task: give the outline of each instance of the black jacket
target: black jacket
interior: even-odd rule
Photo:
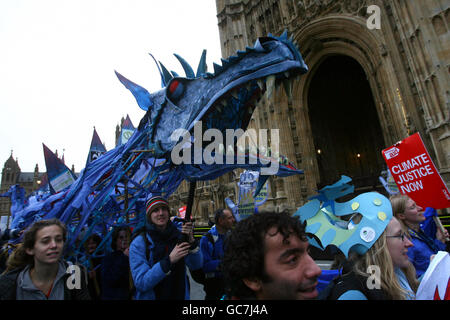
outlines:
[[[382,289],[368,289],[366,284],[367,278],[356,273],[353,270],[349,272],[339,276],[332,280],[327,287],[320,292],[318,299],[321,300],[338,300],[341,295],[348,291],[353,290],[359,291],[365,295],[368,300],[388,300],[388,298]]]
[[[104,257],[101,269],[101,300],[128,300],[130,297],[130,275],[129,258],[122,251],[116,250]]]

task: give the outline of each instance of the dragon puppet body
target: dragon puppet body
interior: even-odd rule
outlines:
[[[244,161],[238,161],[237,152],[231,155],[235,160],[212,163],[189,161],[176,164],[172,161],[172,151],[179,145],[181,138],[172,136],[177,129],[192,134],[196,124],[201,123],[202,130],[215,129],[224,134],[227,129],[246,129],[256,104],[266,91],[270,94],[274,86],[283,83],[288,90],[290,81],[299,75],[307,72],[307,68],[296,46],[285,32],[279,37],[271,35],[258,39],[253,47],[249,47],[226,60],[222,59],[222,65],[214,64],[214,73],[206,73],[205,50],[196,73],[182,58],[176,55],[187,76],[182,78],[174,72],[169,72],[161,63],[159,68],[163,86],[162,90],[152,93],[115,72],[119,79],[134,96],[140,108],[146,111],[137,129],[127,143],[116,147],[89,164],[82,170],[77,180],[64,190],[15,214],[14,226],[23,229],[36,220],[58,218],[66,224],[69,230],[68,249],[71,253],[80,253],[83,241],[100,226],[107,230],[111,225],[132,224],[142,218],[143,202],[150,193],[167,196],[174,192],[182,181],[211,180],[237,168],[259,171],[274,162],[278,164],[275,175],[286,176],[303,173],[286,160],[280,162],[278,157],[258,155],[251,161],[252,156],[248,151],[241,155]],[[206,144],[195,146],[195,141],[191,140],[180,149],[180,153],[187,152],[191,147],[203,150]],[[260,188],[267,179],[268,175],[260,177]],[[216,152],[216,156],[226,158],[229,154]],[[236,140],[232,141],[231,148],[236,152]],[[105,237],[101,245],[108,241],[110,231]],[[195,151],[190,156],[194,161]]]

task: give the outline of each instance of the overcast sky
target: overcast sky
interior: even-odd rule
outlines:
[[[116,78],[114,70],[152,92],[160,89],[160,78],[156,65],[147,53],[151,53],[169,69],[184,75],[182,68],[172,53],[178,53],[196,69],[203,49],[207,49],[208,70],[212,71],[212,62],[220,62],[221,55],[215,0],[8,0],[0,0],[0,164],[2,168],[13,149],[13,157],[17,158],[22,172],[33,171],[37,162],[40,172],[46,171],[42,143],[61,156],[64,149],[66,165],[70,168],[74,163],[77,173],[84,167],[90,145],[94,126],[108,151],[114,147],[116,125],[128,114],[136,127],[145,113],[138,106],[133,96]]]

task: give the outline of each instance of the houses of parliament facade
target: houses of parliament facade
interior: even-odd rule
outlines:
[[[280,140],[279,151],[305,173],[284,178],[270,177],[269,182],[269,195],[265,205],[276,211],[288,210],[293,212],[324,186],[335,182],[343,175],[351,176],[357,193],[375,190],[384,192],[378,178],[386,167],[380,151],[418,131],[446,185],[450,185],[450,105],[449,101],[450,47],[450,2],[441,0],[216,0],[218,30],[220,35],[222,57],[227,57],[254,44],[257,38],[271,33],[279,37],[285,29],[298,46],[309,71],[294,81],[291,98],[287,97],[282,88],[275,89],[271,99],[261,98],[248,127],[256,129],[279,129]],[[237,203],[239,171],[228,173],[213,181],[197,182],[193,212],[198,222],[205,223],[212,217],[215,209],[225,206],[225,196]],[[169,199],[174,209],[187,204],[189,185],[185,181]],[[377,18],[380,24],[374,28],[368,22]],[[369,6],[377,9],[374,14],[368,10]]]

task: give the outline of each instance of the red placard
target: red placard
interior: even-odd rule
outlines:
[[[184,207],[181,207],[178,209],[179,213],[178,211],[178,216],[183,219],[185,218],[186,210],[186,206],[182,206]]]
[[[450,208],[450,193],[436,168],[425,147],[419,133],[412,135],[391,147],[383,150],[382,154],[393,177],[401,193],[406,194],[420,206],[424,208],[429,207],[437,209]]]

